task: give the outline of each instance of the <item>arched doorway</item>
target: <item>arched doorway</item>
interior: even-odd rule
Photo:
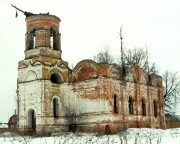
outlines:
[[[35,131],[36,133],[36,115],[34,110],[32,109],[31,108],[28,112],[28,127],[29,131],[34,133]]]

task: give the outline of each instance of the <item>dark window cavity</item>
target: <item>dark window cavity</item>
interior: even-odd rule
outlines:
[[[53,100],[53,114],[54,118],[57,118],[58,116],[58,108],[59,108],[58,104],[58,100],[59,99],[55,98]]]
[[[144,98],[142,98],[142,114],[145,115],[146,115],[146,103]]]
[[[32,108],[30,111],[29,109],[28,116],[28,127],[31,132],[35,132],[36,130],[36,115],[34,110]]]
[[[153,101],[154,105],[153,103],[154,107],[154,116],[157,117],[157,104],[156,100]]]
[[[129,114],[133,114],[133,100],[131,96],[129,98]]]
[[[61,76],[57,73],[53,73],[50,78],[50,79],[52,83],[59,84],[63,82]]]
[[[118,113],[118,96],[116,95],[114,95],[114,113]]]
[[[35,29],[30,30],[32,31],[26,33],[26,50],[28,50],[32,49],[36,47],[36,40]]]

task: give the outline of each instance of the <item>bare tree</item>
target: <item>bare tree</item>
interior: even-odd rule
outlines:
[[[80,114],[78,114],[76,109],[74,108],[76,107],[72,107],[69,105],[63,105],[64,113],[65,111],[64,116],[68,123],[69,131],[69,132],[73,132],[73,133],[77,131],[77,124],[81,121],[83,116]]]
[[[130,49],[124,50],[123,55],[123,61],[125,62],[121,62],[122,60],[122,56],[117,63],[124,69],[128,69],[126,68],[131,67],[135,64],[141,65],[140,66],[141,68],[149,74],[155,73],[153,74],[158,74],[159,71],[155,63],[151,63],[149,59],[149,55],[150,55],[147,49],[145,50],[142,48],[133,48],[135,49]],[[165,112],[168,113],[172,113],[174,112],[176,108],[176,104],[180,102],[180,96],[179,98],[180,92],[180,78],[178,77],[178,73],[174,73],[167,71],[163,74],[164,97],[165,105]],[[101,62],[112,63],[112,61],[115,59],[108,53],[108,49],[107,51],[99,53],[97,56]],[[124,63],[123,65],[121,64]]]
[[[176,104],[180,102],[180,97],[178,97],[180,93],[180,78],[178,77],[178,73],[174,73],[167,71],[163,73],[163,86],[165,107],[165,112],[168,113],[172,113],[174,112],[176,108]],[[137,48],[130,50],[130,49],[125,51],[125,57],[124,59],[125,63],[125,67],[130,67],[134,65],[135,64],[139,64],[141,68],[149,74],[153,73],[158,74],[158,70],[156,64],[154,63],[150,63],[149,58],[149,53],[148,51],[141,48]]]
[[[150,55],[148,51],[149,50],[145,50],[142,48],[136,48],[132,49],[128,49],[124,51],[124,62],[125,68],[133,66],[135,64],[139,64],[141,68],[145,71],[150,74],[151,73],[156,73],[157,75],[158,71],[157,67],[155,63],[150,63],[149,60],[149,55]]]
[[[180,92],[180,77],[179,79],[178,74],[177,72],[173,73],[169,71],[166,71],[163,75],[163,82],[164,88],[163,86],[164,91],[164,95],[165,107],[165,111],[166,113],[170,113],[171,114],[175,112],[176,108],[176,104],[180,102],[180,96],[179,98]]]
[[[180,102],[180,96],[179,98],[180,92],[180,78],[178,77],[178,73],[176,72],[165,71],[162,77],[163,77],[163,86],[165,107],[165,113],[170,113],[170,114],[174,113],[176,109],[176,105]],[[135,49],[125,51],[125,66],[128,67],[132,66],[135,64],[139,64],[141,68],[149,74],[153,73],[157,74],[158,73],[158,69],[155,63],[150,63],[149,58],[149,52],[146,50],[140,48],[140,49],[135,48]]]
[[[144,50],[143,48],[133,48],[135,49],[130,49],[122,50],[123,52],[123,54],[121,54],[121,59],[118,59],[117,62],[119,65],[125,69],[129,67],[131,67],[135,64],[139,64],[141,68],[149,74],[153,73],[157,74],[158,73],[158,69],[155,63],[151,63],[149,60],[149,54],[148,50]],[[105,47],[104,51],[99,52],[95,57],[94,55],[94,60],[99,63],[106,63],[113,64],[111,63],[115,62],[115,58],[109,53],[108,47]]]
[[[65,116],[64,114],[66,121],[67,119],[69,132],[75,132],[76,130],[77,125],[76,118],[76,113],[74,112],[77,112],[73,109],[72,109],[68,106],[64,106]]]
[[[19,98],[16,94],[15,96],[15,105],[16,109],[15,107],[15,113],[17,116],[17,122],[19,119]]]
[[[95,57],[94,55],[94,59],[93,57],[94,61],[96,61],[98,63],[109,63],[110,64],[114,62],[114,58],[113,57],[109,52],[109,47],[107,46],[105,46],[103,51],[99,52]]]

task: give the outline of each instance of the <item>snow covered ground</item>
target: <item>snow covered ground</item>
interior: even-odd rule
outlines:
[[[130,128],[125,131],[117,134],[111,135],[103,135],[99,136],[95,134],[77,133],[73,134],[73,133],[60,134],[56,134],[50,137],[32,137],[28,136],[24,137],[25,136],[20,136],[14,133],[9,133],[7,132],[0,135],[0,144],[180,144],[180,128],[164,130],[156,129],[152,129],[144,128],[140,129],[134,128]]]

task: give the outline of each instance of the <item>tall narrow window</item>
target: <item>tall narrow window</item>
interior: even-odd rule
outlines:
[[[129,97],[129,114],[133,114],[133,101],[132,97]]]
[[[53,49],[53,35],[51,35],[50,40],[50,48]]]
[[[51,31],[50,44],[51,49],[57,50],[57,41],[58,37],[56,37],[60,34],[56,33],[56,30],[52,29]]]
[[[53,100],[53,114],[54,118],[57,118],[58,116],[58,106],[59,108],[58,104],[58,100],[59,99],[55,98]]]
[[[33,48],[37,47],[36,46],[36,37],[34,33],[33,35]]]
[[[28,112],[28,127],[30,131],[35,132],[36,130],[36,115],[34,110],[32,109],[31,108]]]
[[[118,113],[118,96],[116,95],[114,95],[114,113]]]
[[[26,50],[29,50],[34,48],[34,43],[35,39],[34,36],[34,32],[30,32],[26,34]]]
[[[154,105],[154,116],[157,117],[157,104],[156,100],[153,101]]]
[[[145,115],[146,115],[146,105],[145,100],[146,99],[142,98],[142,114]]]

